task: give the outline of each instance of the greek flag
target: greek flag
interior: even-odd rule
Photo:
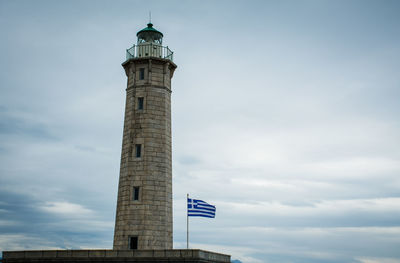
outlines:
[[[211,218],[215,218],[215,215],[216,209],[214,205],[211,205],[201,200],[193,199],[189,198],[187,199],[188,209],[188,216],[206,217]]]

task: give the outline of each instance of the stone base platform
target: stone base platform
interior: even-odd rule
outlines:
[[[30,263],[48,263],[52,262],[63,263],[103,263],[107,262],[114,263],[143,262],[150,263],[160,262],[177,263],[230,263],[230,255],[228,255],[201,250],[195,249],[174,249],[172,250],[46,250],[24,251],[3,251],[2,263],[19,263],[23,262]]]

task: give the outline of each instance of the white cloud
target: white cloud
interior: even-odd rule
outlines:
[[[77,204],[66,202],[46,202],[46,204],[39,208],[44,211],[64,216],[75,217],[80,218],[78,217],[83,217],[92,216],[94,212],[94,211],[91,210],[86,208],[79,204]]]
[[[273,215],[275,214],[291,216],[298,215],[316,215],[341,214],[361,212],[388,213],[400,214],[400,198],[381,198],[379,199],[364,199],[342,200],[326,200],[308,204],[304,206],[282,204],[277,202],[256,202],[248,203],[218,202],[218,203],[222,210],[228,210],[236,214],[245,213],[251,215],[261,214],[266,215]]]
[[[47,240],[47,237],[39,238],[24,234],[0,234],[0,250],[6,251],[19,250],[24,250],[41,249],[45,250],[46,249],[61,249],[51,241]]]
[[[373,258],[365,257],[360,257],[355,259],[362,263],[399,263],[400,261],[400,259],[393,258],[379,257],[371,257]]]
[[[8,226],[14,226],[19,224],[20,223],[9,220],[0,220],[0,225],[1,227]]]

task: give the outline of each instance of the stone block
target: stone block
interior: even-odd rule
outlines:
[[[89,258],[105,257],[106,255],[106,250],[89,250]]]
[[[196,258],[200,258],[201,254],[200,255],[200,250],[196,249],[193,249],[192,252],[192,257]]]
[[[90,256],[89,255],[89,251],[87,250],[73,250],[70,252],[72,252],[71,256],[74,257],[82,258]]]
[[[165,253],[167,258],[179,258],[180,256],[180,250],[166,250]]]
[[[25,251],[8,251],[10,252],[3,253],[3,258],[6,259],[20,258],[24,258],[25,256]]]
[[[58,258],[63,257],[71,257],[72,253],[71,250],[58,250],[57,252],[57,256]]]
[[[118,257],[133,257],[133,250],[121,250],[119,251],[118,252]]]
[[[183,249],[185,250],[180,250],[181,257],[186,258],[184,259],[191,258],[193,257],[193,250]]]
[[[165,257],[165,250],[155,250],[153,256],[156,257]]]
[[[57,251],[55,250],[45,250],[47,251],[43,251],[42,256],[48,258],[56,258],[57,256]]]
[[[28,258],[38,258],[42,257],[42,251],[26,251],[24,256]]]
[[[118,250],[106,250],[105,252],[105,256],[106,258],[117,257],[118,255]]]

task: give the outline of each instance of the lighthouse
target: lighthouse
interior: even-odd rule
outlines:
[[[172,198],[172,171],[171,148],[171,82],[176,66],[173,61],[173,52],[166,46],[162,46],[163,34],[154,28],[150,22],[147,27],[137,32],[137,43],[126,51],[126,61],[122,63],[127,77],[126,98],[118,192],[113,249],[117,250],[136,249],[172,249],[173,245]]]
[[[162,262],[213,263],[227,263],[231,262],[229,255],[196,249],[173,249],[172,187],[171,146],[171,81],[174,72],[177,67],[173,61],[173,52],[166,46],[162,44],[163,34],[154,28],[150,22],[147,27],[137,32],[137,43],[126,51],[126,60],[122,64],[127,77],[126,98],[117,204],[113,248],[114,249],[54,250],[3,251],[3,263],[49,263],[112,262],[116,263],[137,262],[157,263]]]

